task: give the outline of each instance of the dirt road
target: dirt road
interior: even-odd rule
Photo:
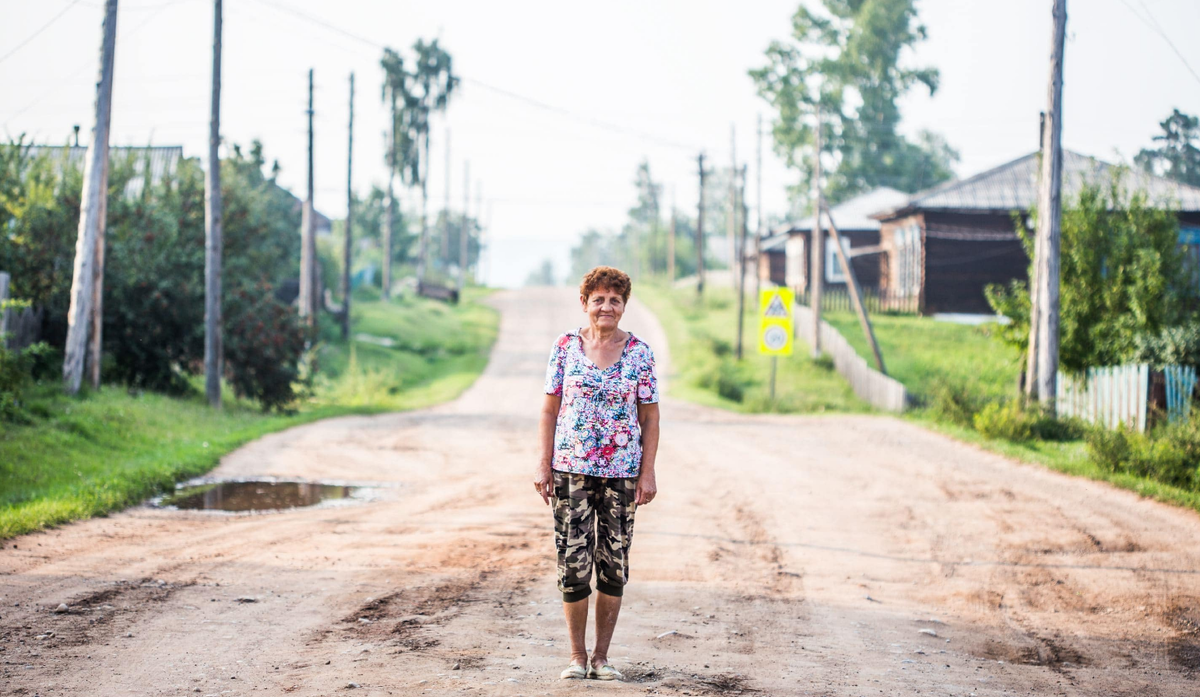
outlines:
[[[421,412],[327,421],[266,438],[225,458],[216,476],[266,475],[382,483],[379,501],[259,516],[139,509],[5,542],[0,555],[0,693],[32,695],[446,694],[511,695],[628,694],[1000,695],[1200,694],[1200,517],[1097,484],[1023,466],[886,417],[748,417],[664,402],[658,500],[638,512],[631,581],[611,655],[631,681],[621,684],[560,682],[567,649],[553,571],[550,514],[530,486],[542,376],[551,340],[582,317],[564,291],[521,291],[497,295],[504,319],[491,364],[474,387],[454,403]],[[635,304],[623,324],[652,343],[663,366],[669,364],[664,337],[652,318]]]

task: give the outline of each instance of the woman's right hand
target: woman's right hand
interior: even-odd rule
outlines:
[[[549,505],[552,492],[553,483],[551,467],[549,463],[543,463],[538,465],[534,478],[534,482],[535,491],[540,494],[546,504]]]

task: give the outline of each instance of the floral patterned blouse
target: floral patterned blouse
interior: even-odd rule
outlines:
[[[602,370],[585,355],[578,329],[559,336],[550,355],[545,384],[545,393],[562,397],[555,430],[552,468],[558,471],[613,478],[638,477],[642,454],[641,434],[636,405],[659,402],[653,353],[647,344],[631,334],[619,359],[610,367]]]

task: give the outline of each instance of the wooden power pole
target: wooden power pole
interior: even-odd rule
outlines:
[[[466,282],[469,250],[469,161],[464,161],[464,172],[463,207],[460,218],[457,285],[460,302]]]
[[[737,292],[737,334],[736,357],[739,362],[743,356],[743,348],[745,293],[745,264],[748,210],[745,199],[745,194],[747,167],[743,165],[738,189],[739,193],[734,202],[740,218],[740,224],[737,228],[737,240],[736,249],[738,261]]]
[[[97,267],[96,245],[101,244],[106,212],[108,156],[118,0],[106,0],[102,31],[102,38],[93,131],[84,166],[84,184],[81,197],[80,212],[68,316],[68,331],[64,354],[63,378],[67,394],[76,394],[81,386],[92,314]]]
[[[344,233],[343,266],[341,284],[343,303],[341,320],[343,340],[348,340],[350,335],[351,303],[351,276],[352,254],[353,220],[353,211],[354,205],[352,181],[354,106],[354,75],[351,71],[349,79],[349,111],[348,134],[347,177],[347,209]]]
[[[705,156],[703,152],[698,154],[699,175],[699,186],[698,215],[696,229],[697,279],[697,296],[703,296],[705,271],[704,266],[704,234],[703,225],[705,209],[704,195],[705,187],[705,171],[704,162]]]
[[[673,287],[675,276],[675,264],[676,222],[675,189],[672,184],[670,211],[670,217],[667,244],[666,274],[669,287]]]
[[[730,262],[729,266],[731,286],[736,289],[738,282],[738,274],[737,269],[741,262],[737,257],[737,234],[737,188],[738,168],[736,156],[736,142],[735,125],[731,124],[730,136],[731,154],[730,184],[729,191],[728,237],[730,257]]]
[[[222,300],[221,270],[222,266],[222,206],[219,149],[220,141],[220,115],[222,16],[222,0],[214,0],[214,28],[210,126],[208,156],[209,168],[206,179],[205,216],[206,228],[205,243],[205,346],[204,355],[206,396],[211,407],[217,409],[221,408],[221,379],[223,371]]]
[[[821,203],[822,199],[821,180],[821,111],[819,100],[816,107],[816,120],[814,150],[813,202],[814,216],[812,233],[810,237],[811,271],[809,281],[809,292],[812,321],[812,358],[820,358],[822,352],[820,339],[821,319],[821,305],[824,280],[824,236],[821,226]]]
[[[396,166],[394,160],[394,148],[390,129],[385,135],[385,144],[388,149],[388,171],[384,218],[383,242],[382,287],[382,297],[385,301],[390,299],[393,240],[393,230],[395,218],[395,206],[394,183]]]
[[[1066,0],[1053,0],[1053,32],[1045,132],[1046,136],[1041,165],[1038,205],[1037,238],[1040,243],[1036,263],[1036,289],[1032,304],[1037,307],[1037,389],[1039,401],[1053,414],[1056,406],[1056,387],[1059,357],[1059,299],[1062,154],[1061,148],[1063,67],[1066,15]]]
[[[1030,404],[1037,399],[1037,374],[1039,309],[1037,300],[1038,284],[1038,260],[1043,256],[1042,247],[1043,240],[1035,228],[1033,265],[1032,274],[1029,283],[1029,290],[1031,294],[1031,303],[1029,325],[1029,338],[1026,355],[1025,380],[1024,384],[1026,403]],[[1043,158],[1047,157],[1045,132],[1046,122],[1046,115],[1043,110],[1039,116],[1039,155]]]
[[[446,139],[445,150],[445,184],[443,217],[441,251],[443,269],[448,272],[448,268],[452,258],[451,253],[450,229],[451,213],[451,150],[450,129],[447,124],[445,134]]]
[[[307,188],[302,214],[300,275],[299,284],[299,314],[309,326],[315,321],[314,315],[317,306],[315,280],[316,256],[315,233],[313,128],[314,111],[313,106],[313,69],[309,69],[308,76],[308,106],[307,113],[308,125]]]
[[[754,291],[751,300],[752,306],[756,306],[761,292],[761,246],[763,235],[762,182],[762,119],[760,113],[757,120],[756,176],[756,229],[753,258],[755,266],[753,270],[755,282]]]

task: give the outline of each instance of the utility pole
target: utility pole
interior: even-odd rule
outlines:
[[[761,292],[761,246],[763,234],[762,183],[762,119],[760,113],[757,120],[756,183],[756,231],[754,249],[754,270],[755,288],[751,301],[753,306],[758,303]]]
[[[441,253],[444,268],[448,270],[451,258],[450,223],[451,213],[450,209],[451,201],[451,150],[450,129],[447,124],[445,132],[446,141],[445,148],[445,185]]]
[[[469,249],[469,160],[464,162],[464,173],[463,207],[460,220],[459,236],[457,287],[460,301],[465,287]]]
[[[220,140],[220,107],[222,28],[222,0],[214,0],[214,27],[210,125],[208,159],[210,164],[206,179],[205,294],[205,349],[204,353],[206,396],[212,408],[221,409],[221,377],[223,372],[222,297],[221,271],[223,246],[222,231],[222,206],[219,150]]]
[[[393,240],[393,231],[395,216],[395,203],[394,188],[395,172],[394,151],[391,130],[385,133],[385,144],[388,149],[388,162],[389,170],[388,174],[384,218],[383,242],[382,287],[382,298],[386,301],[390,299]]]
[[[422,117],[424,124],[424,152],[423,165],[423,172],[421,178],[421,231],[419,243],[417,269],[416,269],[418,289],[424,280],[428,255],[428,223],[427,219],[428,199],[427,183],[429,168],[430,139],[429,135],[429,109],[427,105],[421,105]]]
[[[704,153],[700,152],[698,156],[699,174],[699,186],[698,215],[696,229],[697,275],[697,295],[703,297],[705,271],[704,266],[704,236],[703,225],[705,209],[704,197],[705,181]]]
[[[737,311],[738,315],[737,330],[736,358],[740,361],[743,356],[743,347],[745,272],[745,260],[748,210],[745,199],[745,194],[747,167],[743,164],[740,177],[740,195],[734,199],[741,217],[736,248],[739,261],[737,283]]]
[[[1053,0],[1053,29],[1046,123],[1046,147],[1042,156],[1038,206],[1037,238],[1042,242],[1036,265],[1037,289],[1033,304],[1038,308],[1037,339],[1037,383],[1038,398],[1051,414],[1055,413],[1059,349],[1061,180],[1062,170],[1062,152],[1061,148],[1063,67],[1066,17],[1066,0]]]
[[[1029,285],[1031,296],[1031,302],[1029,328],[1030,335],[1027,350],[1024,386],[1027,404],[1031,404],[1037,397],[1038,371],[1037,373],[1039,309],[1037,300],[1038,286],[1038,264],[1043,255],[1043,239],[1035,228],[1033,267]],[[1045,132],[1046,122],[1046,115],[1043,110],[1039,115],[1039,154],[1043,161],[1047,157]]]
[[[676,221],[675,187],[672,184],[670,211],[670,218],[667,245],[667,262],[666,266],[668,286],[672,288],[675,278],[675,265]]]
[[[309,326],[315,322],[316,298],[317,290],[315,286],[316,249],[315,240],[313,121],[314,117],[313,98],[313,69],[309,69],[308,76],[308,108],[306,112],[308,121],[308,150],[307,163],[308,167],[306,197],[303,206],[302,216],[300,277],[299,282],[299,314]]]
[[[68,331],[64,354],[63,376],[65,392],[74,396],[81,386],[94,298],[97,244],[101,244],[106,212],[108,153],[118,0],[106,0],[104,17],[93,131],[86,155],[80,217],[76,245],[68,319]]]
[[[816,119],[814,157],[813,199],[814,217],[810,248],[811,260],[811,270],[809,282],[809,291],[812,320],[812,356],[815,360],[821,356],[820,330],[821,326],[821,305],[824,276],[824,236],[821,226],[821,203],[822,199],[821,180],[821,114],[820,101],[818,100],[816,108]]]
[[[343,267],[342,271],[341,288],[343,300],[342,317],[342,334],[343,340],[348,340],[350,335],[351,305],[351,275],[353,224],[353,212],[354,204],[352,182],[354,104],[354,75],[351,71],[349,81],[349,113],[348,136],[347,175],[347,211],[344,232]]]
[[[738,169],[736,155],[736,143],[735,126],[731,122],[731,163],[730,176],[728,228],[728,237],[730,253],[730,278],[732,287],[736,288],[738,283],[737,278],[737,269],[740,265],[740,261],[737,257],[737,242],[736,238],[737,222],[737,185]]]
[[[483,284],[484,272],[483,262],[484,260],[484,244],[485,226],[483,222],[483,212],[482,205],[483,201],[482,192],[482,184],[481,180],[477,180],[475,190],[476,201],[475,210],[476,214],[475,221],[479,228],[479,237],[477,243],[477,253],[475,269],[475,281],[479,284]]]

